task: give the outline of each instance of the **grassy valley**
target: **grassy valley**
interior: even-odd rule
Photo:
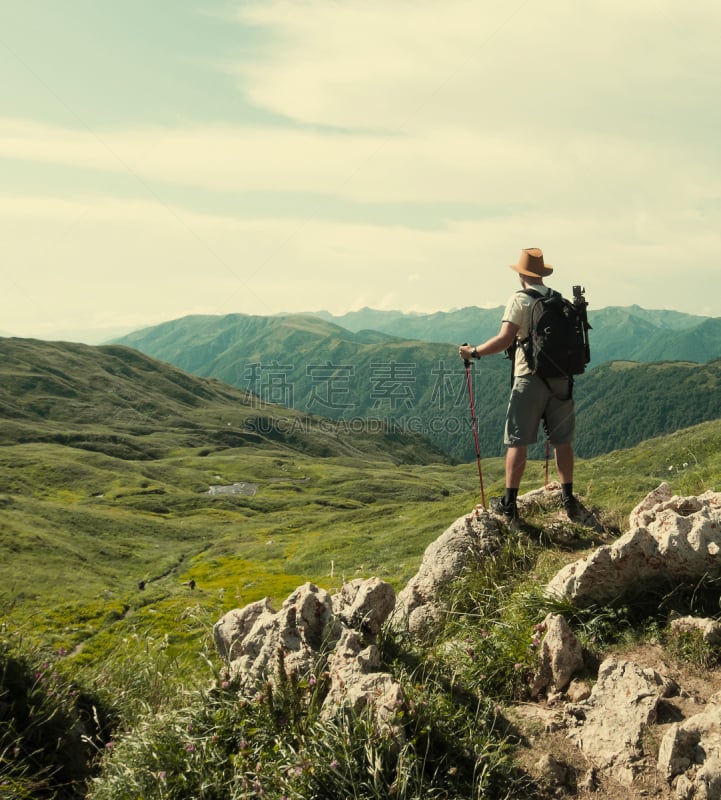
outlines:
[[[91,648],[95,635],[104,630],[155,628],[167,635],[189,602],[212,615],[267,595],[279,600],[305,579],[333,588],[349,577],[377,575],[399,587],[415,572],[421,551],[455,518],[481,500],[476,461],[455,465],[417,436],[335,428],[332,423],[265,405],[259,410],[250,395],[214,380],[198,379],[129,349],[3,340],[1,399],[7,415],[0,429],[0,501],[3,510],[0,537],[6,576],[0,595],[4,608],[28,623],[28,632],[66,649]],[[719,474],[719,422],[712,422],[579,463],[576,484],[587,500],[622,518],[646,491],[671,477],[680,491],[697,492],[714,483]],[[502,458],[482,458],[485,491],[488,497],[503,490]],[[543,482],[544,463],[537,459],[524,479],[528,489]],[[210,493],[210,488],[243,484],[238,494]]]
[[[180,775],[190,767],[180,764],[199,743],[187,733],[218,701],[197,688],[222,671],[210,639],[211,626],[226,611],[269,595],[276,605],[307,580],[333,591],[351,578],[379,576],[399,590],[417,570],[425,547],[481,500],[476,461],[455,464],[421,437],[360,426],[353,428],[271,405],[215,379],[199,378],[122,346],[98,347],[8,339],[0,341],[0,547],[5,575],[0,593],[0,654],[36,653],[38,662],[52,661],[58,674],[100,693],[95,703],[116,717],[112,735],[125,743],[126,753],[108,761],[102,781],[88,797],[160,797],[147,788],[126,795],[112,782],[155,774],[137,753],[142,745],[150,755],[161,747],[150,718],[157,717],[163,735],[184,731],[164,758]],[[619,532],[631,507],[664,479],[680,494],[695,494],[721,486],[721,421],[714,420],[578,462],[576,488],[587,504],[597,509],[609,532]],[[487,577],[500,613],[520,614],[511,596],[531,573],[541,576],[594,543],[580,532],[554,546],[552,538],[509,548]],[[422,701],[437,705],[435,742],[451,756],[460,737],[477,737],[484,726],[460,730],[460,719],[473,720],[466,707],[435,689]],[[523,782],[506,756],[507,740],[487,741],[492,756],[487,781],[475,796],[499,798],[499,785],[518,788]],[[0,758],[0,782],[11,773],[16,787],[33,786],[8,797],[85,797],[85,790],[40,789]],[[519,640],[476,645],[505,647],[512,666],[516,647],[524,648],[533,607],[525,609],[511,626]],[[487,498],[503,490],[503,459],[484,457],[482,464]],[[528,466],[523,491],[543,485],[545,465],[538,459]],[[268,721],[246,718],[233,705],[237,725],[269,726]],[[507,690],[495,686],[493,703],[513,698],[512,674]],[[270,724],[262,758],[267,760],[278,742]],[[437,797],[464,798],[466,776],[458,776],[459,788]],[[217,796],[190,793],[179,784],[166,797]],[[308,732],[309,740],[324,742],[331,733]],[[220,738],[230,746],[242,734],[237,730]],[[229,696],[216,711],[225,715],[235,701]],[[362,797],[387,797],[387,784],[375,794],[364,790]],[[216,768],[207,754],[197,773]],[[419,785],[435,786],[434,778],[418,776]],[[340,785],[324,797],[346,797]],[[27,673],[33,685],[32,658]]]

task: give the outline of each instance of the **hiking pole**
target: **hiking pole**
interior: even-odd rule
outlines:
[[[483,508],[486,509],[486,504],[483,480],[480,450],[476,419],[475,408],[470,371],[471,364],[469,360],[464,359],[464,362],[469,398],[472,424],[476,453],[480,487]]]
[[[550,444],[550,433],[547,420],[545,414],[544,414],[542,418],[544,434],[545,434],[545,488],[548,489],[549,479],[549,466]]]

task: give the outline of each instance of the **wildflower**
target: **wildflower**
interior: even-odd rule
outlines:
[[[317,682],[317,680],[316,678],[312,673],[309,678],[309,685],[311,686],[315,686]]]
[[[109,752],[113,750],[115,745],[114,740],[110,739],[105,745],[105,749]]]
[[[330,766],[333,769],[335,769],[339,767],[340,766],[339,762],[335,759],[333,759],[330,763],[329,767]]]
[[[223,690],[227,690],[230,686],[230,682],[226,680],[225,680],[221,682],[221,687]]]
[[[522,664],[518,662],[517,661],[514,665],[514,670],[518,671],[522,669]]]
[[[186,745],[185,750],[186,752],[191,753],[195,751],[195,745],[192,743],[190,743]]]

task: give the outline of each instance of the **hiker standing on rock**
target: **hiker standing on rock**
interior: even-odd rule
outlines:
[[[504,443],[507,447],[505,466],[505,495],[500,500],[498,509],[510,524],[518,520],[517,496],[527,460],[527,447],[537,441],[539,425],[543,422],[546,434],[554,449],[554,458],[562,488],[563,506],[570,520],[574,520],[580,514],[580,507],[573,493],[574,453],[572,443],[575,426],[575,413],[572,392],[573,376],[545,377],[535,373],[529,362],[528,348],[523,345],[528,342],[531,307],[538,296],[551,297],[553,290],[544,284],[544,278],[553,272],[551,265],[545,265],[542,251],[538,248],[522,249],[518,263],[509,267],[519,274],[522,288],[511,296],[505,308],[499,333],[477,346],[463,345],[459,347],[459,356],[465,360],[496,354],[512,349],[513,381],[505,422]]]

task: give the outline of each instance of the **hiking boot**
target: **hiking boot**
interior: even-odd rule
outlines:
[[[563,498],[563,508],[569,520],[577,524],[590,528],[597,533],[604,533],[604,527],[596,517],[593,512],[585,507],[573,496],[567,498]]]
[[[491,500],[491,510],[501,515],[508,526],[514,528],[518,526],[519,517],[517,503],[513,501],[507,504],[502,497],[498,497]]]
[[[570,495],[563,498],[562,501],[564,510],[569,520],[575,522],[581,523],[585,521],[587,516],[587,512],[583,508],[574,495]]]

